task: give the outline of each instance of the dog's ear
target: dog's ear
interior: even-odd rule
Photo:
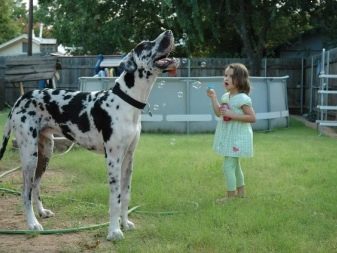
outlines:
[[[132,51],[126,55],[122,60],[119,67],[126,71],[126,72],[131,73],[135,72],[137,68],[137,66],[134,60],[133,55],[133,51]]]

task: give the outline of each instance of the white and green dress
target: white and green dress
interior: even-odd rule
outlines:
[[[252,128],[250,123],[233,120],[225,121],[220,117],[217,125],[214,138],[213,149],[219,154],[224,156],[235,157],[253,157],[253,133]],[[252,102],[250,97],[244,93],[239,93],[233,96],[229,96],[229,92],[223,95],[221,99],[221,103],[227,103],[231,111],[237,114],[245,114],[241,108],[243,105],[252,106]]]

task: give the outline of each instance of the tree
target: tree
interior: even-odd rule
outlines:
[[[20,34],[20,27],[17,16],[14,15],[18,14],[19,9],[12,0],[4,0],[0,1],[0,32],[0,44],[5,42],[11,39]]]
[[[39,0],[40,8],[35,14],[36,19],[53,28],[53,36],[57,38],[59,43],[71,46],[82,47],[78,53],[87,54],[111,54],[117,52],[128,52],[138,41],[155,38],[159,31],[166,29],[173,29],[178,43],[183,37],[184,47],[177,47],[176,52],[179,56],[220,57],[247,57],[249,61],[249,68],[252,75],[259,75],[262,57],[274,56],[274,49],[287,42],[304,32],[314,28],[311,19],[318,9],[333,1],[305,0],[288,1],[282,0],[146,0],[139,1],[124,0]]]
[[[106,1],[84,0],[73,1],[71,0],[40,0],[40,9],[36,14],[37,18],[48,25],[53,25],[53,35],[57,38],[59,42],[66,45],[82,47],[81,53],[85,53],[98,54],[98,53],[109,54],[122,51],[128,51],[138,42],[145,39],[153,39],[158,35],[158,31],[169,28],[171,28],[163,24],[163,20],[160,14],[163,10],[161,1],[152,0],[142,1],[118,0]],[[170,20],[168,17],[168,24]]]
[[[240,36],[243,46],[244,52],[248,59],[252,75],[259,75],[262,58],[268,55],[276,47],[288,41],[303,32],[310,29],[308,10],[314,6],[314,1],[301,1],[265,0],[253,0],[249,1],[239,0],[226,0],[225,12],[230,20],[231,20],[236,31]]]
[[[191,0],[187,1],[177,0],[167,0],[166,2],[176,15],[178,25],[185,34],[187,34],[187,48],[190,55],[202,57],[208,56],[209,57],[223,57],[227,56],[230,57],[240,52],[241,42],[239,38],[235,32],[233,27],[226,24],[225,18],[221,16],[221,11],[223,8],[223,1],[201,0]]]
[[[208,53],[208,55],[219,55],[223,56],[224,54],[231,56],[238,55],[248,58],[250,71],[252,75],[259,75],[262,57],[273,55],[274,49],[306,31],[312,29],[310,25],[310,15],[317,6],[318,1],[310,1],[298,0],[294,1],[274,0],[221,0],[217,1],[205,0],[166,0],[175,7],[178,23],[189,34],[195,46],[190,48],[193,54],[204,53]]]
[[[328,48],[328,49],[336,46],[337,44],[337,11],[336,13],[337,5],[337,1],[325,0],[321,0],[319,4],[312,10],[311,11],[311,22],[312,26],[316,28],[316,32],[318,30],[323,34],[325,35],[324,47]]]
[[[222,36],[227,30],[212,29],[212,23],[210,19],[213,15],[212,7],[215,7],[214,2],[211,6],[207,5],[215,1],[200,1],[200,5],[196,5],[197,1],[192,1],[192,5],[185,1],[173,1],[169,0],[163,1],[154,0],[140,1],[131,1],[119,0],[105,1],[83,0],[74,1],[68,0],[40,0],[40,9],[34,14],[37,20],[53,26],[53,36],[57,38],[59,43],[69,45],[82,46],[82,51],[77,53],[90,53],[95,54],[99,53],[110,54],[117,51],[127,51],[131,49],[135,43],[144,39],[150,39],[155,37],[159,31],[166,29],[173,29],[177,40],[184,39],[185,45],[176,48],[176,52],[181,56],[230,56],[227,51],[237,52],[240,47],[237,35],[233,42],[232,36]],[[229,29],[228,35],[232,33],[234,29]],[[223,44],[228,51],[222,49]]]

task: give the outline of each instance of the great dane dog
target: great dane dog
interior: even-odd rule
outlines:
[[[54,216],[53,212],[43,207],[40,197],[40,184],[41,178],[45,171],[53,150],[53,134],[61,135],[85,148],[105,153],[108,180],[110,188],[109,204],[110,208],[110,216],[107,240],[118,240],[124,237],[121,227],[125,230],[133,229],[134,225],[128,218],[128,206],[131,188],[131,176],[133,168],[133,155],[140,136],[141,126],[141,111],[145,106],[153,85],[158,75],[163,72],[178,67],[178,61],[174,58],[167,58],[169,54],[174,48],[174,39],[172,31],[165,31],[152,41],[144,41],[138,44],[122,61],[123,72],[116,81],[114,87],[108,90],[93,92],[70,91],[58,89],[52,89],[34,90],[26,93],[17,100],[8,116],[8,120],[5,126],[2,145],[0,149],[0,160],[4,153],[11,131],[13,131],[18,144],[23,173],[23,201],[28,227],[32,230],[44,230],[36,217],[32,205],[33,201],[40,216],[44,218]]]

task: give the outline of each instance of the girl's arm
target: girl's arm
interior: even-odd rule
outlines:
[[[213,109],[214,112],[217,117],[220,117],[221,113],[219,109],[220,104],[219,103],[217,99],[216,93],[214,89],[208,89],[207,92],[208,97],[210,97]]]
[[[256,122],[256,118],[255,113],[253,108],[247,105],[244,105],[240,108],[242,109],[244,114],[236,114],[229,110],[225,110],[221,112],[223,116],[225,116],[229,117],[234,120],[250,123],[254,123]]]

